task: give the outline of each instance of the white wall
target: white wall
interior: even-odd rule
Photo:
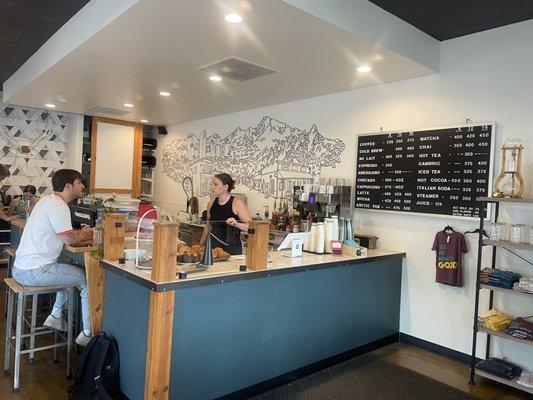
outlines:
[[[521,138],[525,146],[525,176],[529,183],[526,194],[533,197],[533,162],[530,155],[533,150],[533,133],[531,129],[531,114],[533,103],[533,81],[531,75],[533,63],[530,40],[533,35],[533,20],[502,28],[443,42],[439,74],[400,82],[217,117],[170,127],[168,137],[159,137],[158,158],[166,143],[177,137],[204,130],[227,135],[236,127],[255,126],[264,115],[271,116],[297,127],[308,129],[314,122],[324,135],[343,139],[347,144],[340,167],[322,171],[325,177],[353,177],[355,161],[355,136],[360,133],[379,131],[381,126],[386,130],[395,130],[461,124],[468,118],[473,122],[497,121],[496,147],[500,146],[506,138]],[[449,221],[459,232],[476,228],[476,222],[451,220],[413,215],[397,215],[356,210],[353,215],[357,230],[378,235],[380,247],[405,250],[407,254],[402,281],[401,331],[408,334],[466,353],[470,353],[474,290],[474,281],[477,246],[474,235],[468,239],[469,252],[465,258],[465,288],[453,288],[434,283],[435,267],[435,254],[430,250],[435,233]],[[184,198],[181,186],[162,175],[160,163],[156,172],[157,181],[155,199],[173,211],[183,206]],[[533,370],[533,358],[530,350],[519,344],[503,343],[500,349],[507,357]],[[513,206],[502,218],[533,225],[533,209]],[[527,307],[526,300],[514,296],[502,308],[514,315],[531,315],[531,307]],[[514,269],[532,277],[533,268],[513,257],[502,257],[499,266],[512,265]],[[480,350],[484,342],[484,335],[480,334]],[[531,260],[532,254],[523,253]],[[380,282],[368,282],[373,286]]]
[[[67,159],[65,164],[66,168],[74,169],[81,172],[82,168],[83,146],[83,131],[84,115],[72,114],[71,119],[69,125],[69,130],[67,140]]]

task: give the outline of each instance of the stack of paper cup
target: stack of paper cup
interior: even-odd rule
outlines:
[[[317,222],[313,222],[311,228],[309,240],[309,245],[307,250],[311,252],[316,252],[317,229]]]
[[[339,240],[339,222],[338,217],[337,215],[333,215],[332,218],[332,227],[333,231],[332,240]]]
[[[325,233],[324,222],[318,222],[317,225],[317,232],[315,238],[315,252],[319,254],[323,254],[325,249]]]
[[[332,252],[331,247],[331,242],[333,239],[333,223],[332,219],[328,218],[327,217],[324,221],[325,239],[325,253],[330,253]]]

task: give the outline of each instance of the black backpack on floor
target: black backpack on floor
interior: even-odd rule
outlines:
[[[78,359],[78,367],[76,373],[74,385],[70,391],[70,399],[75,400],[125,400],[129,399],[120,391],[120,379],[119,372],[120,368],[118,344],[115,338],[110,337],[102,332],[91,339]]]

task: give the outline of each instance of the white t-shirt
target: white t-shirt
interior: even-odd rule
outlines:
[[[54,194],[43,197],[39,200],[33,209],[23,231],[20,243],[17,250],[14,265],[16,269],[26,270],[38,268],[56,262],[63,248],[63,242],[58,235],[65,234],[72,230],[70,209],[63,199],[59,196]]]

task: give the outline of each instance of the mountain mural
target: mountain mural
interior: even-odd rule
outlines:
[[[276,196],[280,186],[276,181],[280,179],[304,180],[309,181],[320,175],[323,167],[335,167],[340,161],[340,157],[346,146],[342,140],[328,138],[321,134],[315,124],[308,130],[291,127],[286,123],[265,115],[257,126],[244,129],[237,127],[228,135],[222,137],[219,133],[207,134],[204,130],[198,135],[192,132],[185,138],[174,139],[164,147],[162,157],[163,173],[176,182],[181,182],[185,176],[201,177],[196,187],[201,189],[197,195],[204,196],[210,193],[209,183],[213,174],[220,172],[229,173],[237,182],[263,194],[267,197]]]

